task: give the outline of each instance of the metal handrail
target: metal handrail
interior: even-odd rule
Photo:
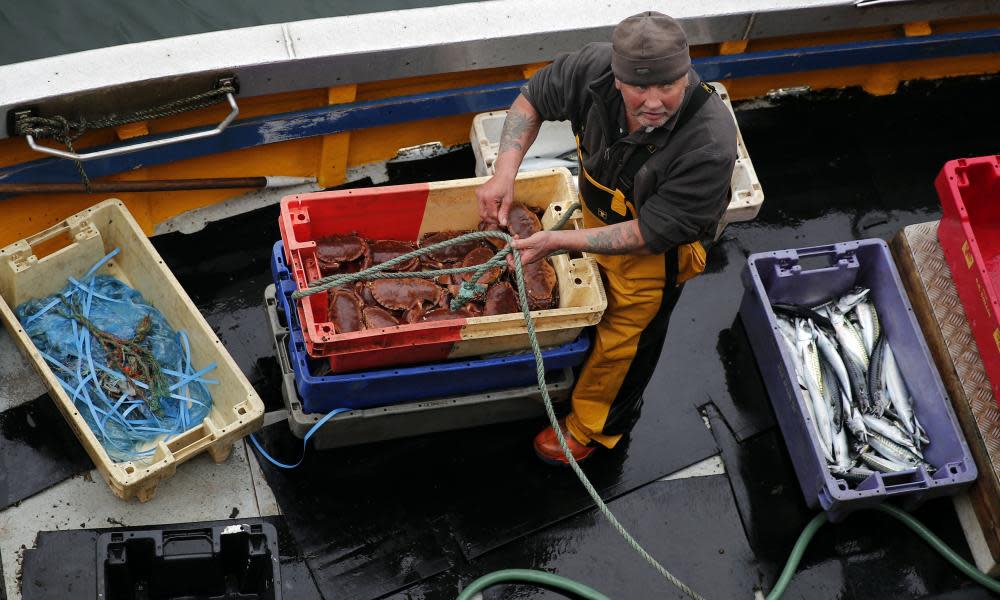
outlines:
[[[226,98],[232,110],[220,124],[213,129],[185,134],[178,136],[107,149],[81,154],[57,149],[37,144],[32,134],[24,134],[30,148],[38,152],[81,162],[97,159],[117,156],[134,152],[178,143],[211,137],[219,134],[226,129],[239,114],[239,110],[233,93],[227,93]]]

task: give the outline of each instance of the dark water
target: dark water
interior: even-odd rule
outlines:
[[[65,0],[13,0],[0,3],[0,65],[8,64],[98,48],[208,32],[302,20],[456,4],[470,0],[292,0],[280,1],[248,0],[98,0],[91,2],[73,2]]]

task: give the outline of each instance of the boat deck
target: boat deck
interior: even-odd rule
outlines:
[[[539,568],[578,579],[614,598],[683,597],[638,558],[593,509],[572,472],[543,466],[529,445],[542,420],[491,426],[321,452],[309,451],[302,467],[292,473],[257,463],[253,451],[240,442],[227,462],[216,466],[204,455],[181,467],[148,504],[125,503],[115,499],[85,457],[4,333],[0,337],[0,508],[0,551],[8,599],[89,598],[95,563],[86,546],[98,528],[265,517],[280,528],[285,598],[423,599],[450,598],[475,577],[503,567]],[[771,589],[800,530],[813,515],[805,505],[737,313],[742,291],[740,272],[749,253],[872,237],[889,239],[905,226],[940,218],[932,181],[945,160],[998,152],[1000,77],[910,83],[893,96],[873,97],[851,91],[790,97],[738,106],[737,117],[767,198],[757,221],[730,226],[712,252],[707,272],[689,284],[673,316],[668,342],[647,393],[639,426],[615,450],[595,455],[584,468],[622,523],[673,573],[707,598],[751,598],[756,588]],[[281,409],[280,379],[262,306],[271,244],[279,237],[274,206],[211,225],[198,234],[157,236],[155,245],[271,409]],[[989,598],[906,529],[875,512],[825,527],[814,539],[785,598]],[[971,557],[950,499],[930,501],[914,514],[967,559]],[[397,181],[471,177],[473,166],[471,152],[438,159],[421,170],[395,174]],[[260,435],[272,453],[288,460],[302,449],[281,422]],[[512,586],[489,591],[487,598],[556,598],[555,592]]]

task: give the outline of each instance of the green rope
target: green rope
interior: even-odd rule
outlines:
[[[474,272],[471,281],[464,282],[459,295],[463,300],[457,303],[453,300],[451,310],[456,310],[474,298],[462,293],[468,284],[471,292],[485,292],[485,287],[475,283],[488,269],[505,266],[506,257],[510,252],[512,237],[502,231],[478,231],[466,234],[428,246],[394,258],[356,273],[328,276],[313,281],[310,287],[293,292],[292,298],[297,299],[323,292],[335,287],[363,280],[412,278],[416,277],[431,279],[441,276]],[[402,272],[386,271],[398,265],[447,247],[469,241],[490,238],[503,238],[508,245],[485,263],[473,266],[415,272]],[[576,211],[581,209],[580,203],[573,202],[549,231],[561,230]],[[552,254],[551,257],[565,252],[561,251]]]
[[[295,299],[322,292],[337,286],[362,280],[404,278],[412,277],[433,278],[441,275],[473,272],[472,280],[463,283],[462,289],[451,305],[453,311],[463,305],[484,286],[475,283],[485,271],[505,263],[507,254],[512,254],[517,291],[535,361],[538,386],[543,399],[547,416],[570,466],[602,514],[612,526],[640,556],[656,569],[662,576],[688,596],[696,600],[705,600],[673,575],[645,550],[625,529],[610,511],[573,457],[559,426],[545,382],[544,364],[535,329],[534,319],[529,308],[520,253],[511,243],[514,239],[503,231],[476,231],[419,249],[356,273],[330,276],[314,281],[312,287],[292,293]],[[499,238],[507,242],[507,246],[498,252],[488,261],[479,265],[431,271],[397,273],[384,271],[399,264],[449,246],[488,238]],[[579,203],[575,203],[566,210],[560,221],[552,229],[561,229],[572,213],[580,207]]]
[[[146,383],[148,390],[134,390],[131,395],[144,399],[151,412],[162,419],[165,415],[160,398],[169,398],[170,394],[168,382],[150,347],[147,339],[152,327],[151,315],[144,315],[137,324],[133,338],[122,338],[100,329],[84,315],[77,304],[63,299],[69,310],[58,309],[58,314],[68,320],[74,320],[88,330],[104,351],[107,364],[122,373],[125,383],[131,379]],[[112,386],[105,373],[94,373],[98,383],[108,389]]]
[[[80,138],[86,131],[111,127],[170,116],[214,105],[222,101],[227,94],[236,93],[234,85],[227,84],[203,93],[167,102],[152,108],[142,109],[119,116],[113,115],[90,121],[83,117],[74,122],[58,115],[50,117],[26,116],[18,118],[14,125],[16,135],[31,135],[37,138],[53,138],[61,142],[72,141]]]
[[[142,109],[121,116],[113,115],[90,121],[81,116],[77,121],[71,121],[59,114],[51,117],[33,116],[24,116],[17,119],[14,125],[14,133],[18,135],[31,135],[37,139],[52,138],[64,144],[70,152],[76,153],[72,143],[81,137],[89,130],[106,128],[171,116],[214,105],[222,101],[227,94],[236,93],[236,88],[229,83],[206,92],[168,102],[152,108]],[[88,194],[92,192],[91,182],[81,161],[74,160],[82,181]]]

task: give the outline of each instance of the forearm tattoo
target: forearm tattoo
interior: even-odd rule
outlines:
[[[584,251],[600,254],[613,255],[630,254],[645,249],[646,244],[634,222],[629,222],[599,228],[588,234],[586,238],[586,247]]]
[[[507,115],[501,135],[500,143],[498,151],[498,155],[510,150],[525,151],[522,141],[526,133],[536,124],[536,120],[531,117],[520,110],[512,108]]]

